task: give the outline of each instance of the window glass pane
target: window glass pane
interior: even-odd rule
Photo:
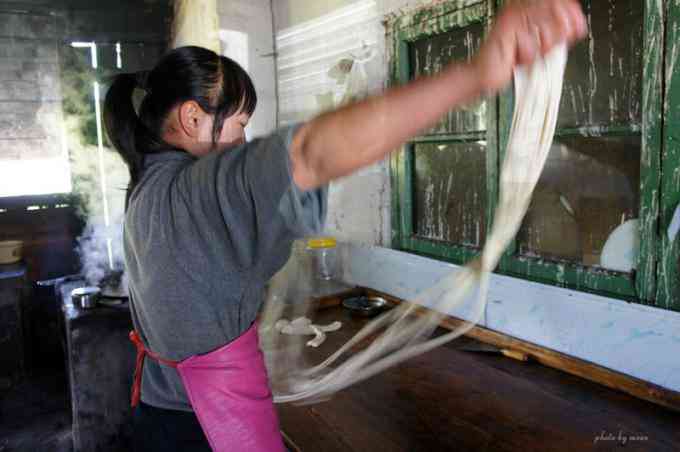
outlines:
[[[449,32],[415,41],[409,45],[409,66],[411,70],[411,78],[423,75],[429,75],[440,72],[450,61],[465,60],[471,58],[480,46],[484,33],[484,28],[482,24],[474,24],[467,27],[455,29]],[[482,131],[486,129],[486,102],[482,101],[448,113],[443,119],[426,134],[447,134],[465,132]]]
[[[471,143],[432,143],[415,145],[414,186],[414,229],[416,236],[463,245],[479,247],[485,240],[485,210],[487,205],[486,184],[486,145],[483,141]]]
[[[590,37],[574,47],[570,53],[565,75],[565,82],[558,123],[558,127],[574,127],[588,125],[641,124],[641,93],[643,37],[644,2],[637,0],[593,0],[585,2],[585,11],[589,20],[591,32]]]
[[[590,138],[576,137],[556,139],[533,197],[532,203],[517,237],[520,255],[564,260],[589,266],[602,267],[614,270],[629,271],[626,262],[634,262],[638,252],[637,237],[637,222],[640,200],[640,158],[641,140],[639,136]]]

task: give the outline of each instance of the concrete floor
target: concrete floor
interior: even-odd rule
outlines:
[[[33,452],[73,452],[71,432],[71,416],[67,391],[67,380],[65,374],[52,371],[27,378],[7,391],[0,394],[0,452],[20,451]]]

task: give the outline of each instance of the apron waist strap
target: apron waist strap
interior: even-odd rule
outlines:
[[[131,401],[131,407],[136,407],[140,401],[141,395],[141,382],[144,362],[147,355],[151,358],[160,363],[171,367],[176,368],[179,362],[165,359],[156,354],[145,347],[138,333],[133,329],[129,334],[129,338],[133,343],[137,349],[136,362],[134,374]]]

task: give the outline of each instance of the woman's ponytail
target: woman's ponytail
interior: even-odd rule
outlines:
[[[111,142],[129,168],[130,176],[130,185],[128,189],[128,195],[138,181],[143,165],[143,153],[138,151],[136,147],[136,136],[140,127],[143,127],[138,117],[133,104],[133,93],[138,84],[136,74],[118,74],[109,89],[105,99],[103,117],[106,131]]]

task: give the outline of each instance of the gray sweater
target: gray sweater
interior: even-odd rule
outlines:
[[[327,192],[326,188],[305,192],[300,191],[293,183],[290,170],[289,150],[294,128],[287,128],[233,149],[213,153],[197,159],[186,153],[173,151],[147,156],[141,179],[131,194],[125,221],[124,243],[131,298],[131,309],[134,326],[149,349],[170,360],[181,360],[216,349],[235,339],[250,327],[263,301],[265,283],[287,262],[293,240],[319,232],[325,219]],[[143,371],[141,397],[143,402],[161,408],[192,411],[177,370],[147,359]]]

